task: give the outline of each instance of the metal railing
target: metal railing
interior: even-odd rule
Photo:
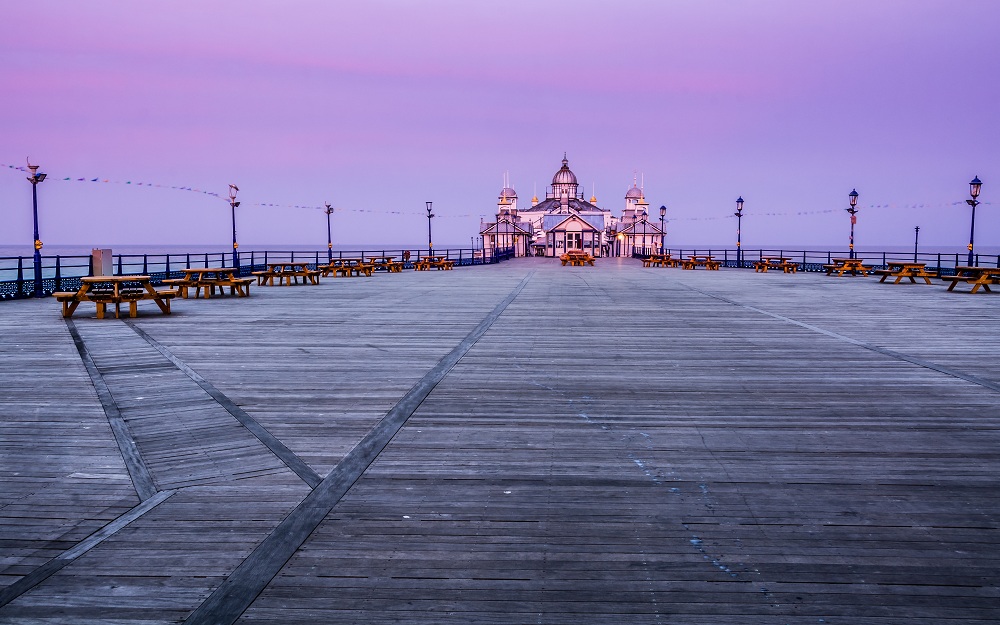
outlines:
[[[750,250],[744,248],[738,262],[737,250],[730,248],[666,248],[666,252],[677,258],[685,258],[689,256],[712,256],[721,262],[723,267],[740,268],[754,268],[754,263],[765,257],[785,257],[798,264],[800,271],[826,271],[823,265],[831,264],[833,258],[846,258],[850,255],[849,251],[835,251],[774,249],[762,248]],[[928,253],[873,251],[856,251],[855,256],[864,260],[866,264],[876,269],[883,269],[893,262],[916,262],[926,264],[926,269],[940,276],[955,275],[955,267],[967,265],[967,253]],[[1000,267],[1000,255],[975,254],[974,258],[976,266]],[[659,253],[659,248],[643,248],[633,247],[632,258],[646,258],[652,254]]]
[[[354,258],[368,259],[386,257],[404,259],[404,268],[412,268],[414,262],[428,256],[439,256],[452,261],[456,267],[493,264],[514,258],[514,248],[483,251],[469,248],[429,249],[399,249],[316,251],[277,250],[245,251],[239,254],[240,263],[239,274],[244,275],[265,269],[268,263],[283,262],[306,262],[313,266],[327,263],[331,259]],[[182,277],[181,269],[205,267],[233,267],[233,252],[213,253],[145,254],[114,254],[112,268],[113,275],[149,275],[153,284],[160,284],[164,279]],[[42,293],[47,296],[59,291],[76,291],[81,285],[80,278],[93,275],[93,256],[77,255],[42,256]],[[0,257],[0,300],[32,297],[34,291],[33,256],[16,256],[12,257]]]

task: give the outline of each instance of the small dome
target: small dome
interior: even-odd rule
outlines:
[[[641,189],[640,189],[634,184],[627,192],[625,198],[628,199],[638,199],[643,197],[643,193]]]
[[[552,183],[553,185],[562,184],[570,184],[574,185],[578,184],[576,176],[568,167],[568,161],[565,157],[562,161],[562,167],[556,173],[553,178]]]
[[[509,187],[505,187],[500,191],[499,197],[510,198],[516,198],[518,197],[516,192],[513,188]]]

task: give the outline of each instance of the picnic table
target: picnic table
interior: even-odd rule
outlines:
[[[395,256],[376,256],[369,259],[375,270],[384,270],[388,273],[401,273],[404,267],[404,262],[400,260],[396,260]]]
[[[414,269],[420,271],[429,270],[433,268],[440,270],[452,270],[455,262],[442,256],[425,256],[414,263]]]
[[[125,302],[129,303],[129,316],[134,319],[137,315],[137,301],[142,300],[153,300],[164,314],[170,314],[170,300],[177,295],[174,291],[157,291],[150,282],[150,277],[146,275],[127,275],[123,276],[92,276],[82,277],[80,290],[73,292],[57,292],[52,295],[62,304],[62,317],[71,317],[81,302],[90,301],[96,304],[97,319],[104,319],[107,304],[115,304],[115,318],[119,318],[121,304]]]
[[[930,278],[935,276],[935,274],[927,272],[925,263],[895,262],[888,260],[886,269],[878,269],[873,271],[874,274],[881,275],[879,282],[884,283],[890,277],[896,278],[893,284],[898,284],[905,278],[909,279],[910,283],[916,283],[916,278],[923,278],[927,285],[931,284]]]
[[[850,272],[851,276],[861,275],[864,276],[871,268],[863,264],[863,259],[855,258],[831,258],[832,263],[822,265],[827,271],[826,275],[830,276],[836,271],[839,277],[843,276],[845,272]]]
[[[333,273],[335,277],[340,276],[347,277],[364,275],[370,277],[375,269],[375,265],[360,258],[341,258],[332,260],[329,264],[317,266],[317,270],[321,271],[322,275],[325,277]]]
[[[1000,267],[958,266],[955,269],[957,274],[953,276],[942,276],[942,280],[952,281],[947,290],[952,291],[959,282],[963,282],[973,285],[969,293],[976,293],[981,287],[987,292],[991,292],[989,284],[1000,284]]]
[[[584,266],[588,264],[594,267],[594,257],[582,250],[567,250],[560,258],[563,266],[569,265],[572,266]]]
[[[770,269],[781,269],[785,273],[796,273],[798,269],[798,264],[793,262],[791,258],[787,257],[773,256],[761,256],[759,261],[754,262],[755,272],[765,273]]]
[[[675,259],[674,260],[668,252],[663,254],[650,254],[647,258],[643,259],[643,267],[650,267],[659,266],[662,267],[672,267],[677,265],[679,261]]]
[[[203,268],[188,268],[179,270],[184,274],[184,278],[163,279],[163,284],[175,289],[179,296],[186,299],[191,288],[195,289],[196,298],[200,297],[204,288],[204,298],[211,298],[217,288],[220,296],[224,294],[226,286],[230,288],[230,295],[235,295],[241,297],[249,296],[249,291],[253,278],[242,278],[238,276],[238,269],[233,267],[207,267]]]
[[[266,271],[251,272],[257,277],[258,285],[264,285],[273,286],[276,278],[279,285],[283,283],[290,286],[293,282],[298,285],[300,276],[303,284],[318,284],[321,271],[308,269],[309,262],[277,262],[266,264]]]
[[[709,255],[693,255],[682,261],[682,268],[693,270],[699,266],[704,266],[708,270],[718,270],[722,264],[718,261],[714,260],[714,257]]]

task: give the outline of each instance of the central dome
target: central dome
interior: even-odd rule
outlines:
[[[566,184],[577,185],[578,183],[576,176],[568,167],[568,161],[565,157],[562,161],[562,167],[557,171],[552,180],[552,184],[555,185]]]

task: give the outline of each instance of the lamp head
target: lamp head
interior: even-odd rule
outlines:
[[[33,175],[37,182],[42,182],[47,176],[48,175],[44,173],[40,173],[40,174]]]
[[[233,184],[229,184],[229,195],[230,203],[234,203],[239,190],[237,186]],[[238,205],[238,203],[235,204]]]
[[[970,193],[973,199],[978,198],[981,190],[982,182],[978,179],[977,175],[970,183]]]
[[[851,207],[855,207],[857,203],[858,194],[856,190],[851,190],[853,191],[849,194],[850,202]]]
[[[737,208],[737,212],[741,212],[743,208],[744,202],[743,198],[741,196],[736,200]]]
[[[664,204],[660,206],[659,210],[661,218],[666,216],[665,215],[667,210]]]

